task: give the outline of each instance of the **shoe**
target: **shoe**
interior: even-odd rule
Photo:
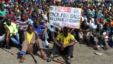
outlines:
[[[94,47],[95,50],[99,50],[100,48],[100,46],[98,45]]]
[[[9,46],[4,47],[7,49],[11,49],[11,47]]]
[[[47,62],[51,62],[52,60],[53,58],[54,60],[53,55],[51,55],[47,60]]]
[[[106,46],[102,48],[104,48],[104,50],[108,50],[110,48]]]
[[[68,57],[66,61],[66,64],[71,64],[71,58]]]
[[[17,53],[17,57],[18,59],[22,58],[22,56],[24,55],[20,54],[20,52]]]
[[[21,50],[21,46],[19,45],[15,46],[17,47],[17,49]]]
[[[70,58],[73,58],[75,56],[71,55]]]
[[[46,46],[47,50],[49,47],[47,44]]]
[[[0,43],[0,48],[4,47],[3,46],[3,43]]]
[[[25,58],[20,52],[17,54],[17,58],[18,58],[20,63],[23,63],[25,59]]]
[[[25,58],[23,55],[22,57],[21,57],[19,62],[22,63],[24,62]]]
[[[48,57],[47,62],[51,62],[52,60],[53,59],[49,58]]]

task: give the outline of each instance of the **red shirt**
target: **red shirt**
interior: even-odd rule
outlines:
[[[11,13],[10,15],[9,13],[5,15],[7,16],[5,17],[9,17],[12,18],[13,22],[16,23],[16,18],[15,14]]]

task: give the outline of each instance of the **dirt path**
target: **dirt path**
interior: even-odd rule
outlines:
[[[101,57],[100,55],[93,54],[98,51],[93,50],[92,48],[88,47],[85,45],[81,44],[77,44],[75,47],[74,54],[74,58],[72,60],[72,64],[113,64],[113,49],[110,49],[106,51],[102,50],[98,52],[100,52],[102,53]],[[0,49],[0,64],[35,64],[31,56],[29,55],[26,56],[26,61],[24,63],[20,63],[17,61],[19,61],[16,57],[16,53],[19,51],[15,48],[10,49],[12,50],[7,50],[13,52],[14,54],[15,55],[11,55],[11,54],[7,52],[2,49]],[[35,56],[36,60],[37,60],[38,64],[57,64],[59,63],[51,62],[47,63],[47,62],[41,59],[37,56]]]

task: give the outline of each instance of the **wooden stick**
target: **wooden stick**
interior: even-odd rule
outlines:
[[[30,54],[33,59],[35,63],[36,64],[38,64],[36,59],[35,58],[33,54]]]
[[[10,55],[14,55],[15,54],[3,48],[0,48],[6,52],[12,54]]]

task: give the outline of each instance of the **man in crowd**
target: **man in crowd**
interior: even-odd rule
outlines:
[[[69,28],[65,27],[64,27],[62,31],[64,32],[59,32],[55,40],[53,41],[55,42],[52,53],[50,57],[50,59],[49,57],[47,61],[51,61],[51,58],[53,58],[53,54],[57,53],[55,52],[57,51],[62,54],[63,54],[65,58],[66,64],[71,64],[71,61],[70,60],[73,55],[72,56],[73,52],[73,48],[76,43],[78,43],[76,39],[75,40],[74,35],[71,34],[69,30]]]
[[[38,50],[40,51],[40,54],[43,59],[46,59],[46,56],[42,48],[42,43],[38,37],[36,32],[34,30],[32,25],[28,25],[27,31],[24,33],[24,40],[22,44],[22,50],[19,52],[18,57],[19,59],[20,57],[20,62],[24,62],[26,53],[28,52],[28,53],[33,55],[33,51],[34,45],[36,45],[38,46]],[[36,43],[37,44],[35,44],[35,43]],[[35,51],[36,51],[36,50],[35,49]]]
[[[35,30],[37,33],[42,42],[44,48],[48,48],[49,44],[47,40],[48,39],[48,35],[47,32],[48,28],[46,23],[43,19],[42,22],[40,17],[36,22],[35,26]]]
[[[65,55],[67,64],[70,64],[70,57],[74,56],[73,55],[72,53],[73,51],[73,47],[76,42],[77,44],[77,42],[74,37],[74,35],[70,33],[68,28],[66,27],[64,28],[58,33],[56,38],[54,38],[53,39],[55,30],[52,26],[48,26],[47,23],[49,21],[48,14],[49,13],[45,11],[49,11],[48,9],[53,3],[54,5],[57,4],[62,6],[77,7],[77,8],[79,7],[83,9],[83,18],[80,30],[81,30],[82,35],[80,35],[81,37],[80,39],[86,39],[81,36],[83,36],[85,35],[90,43],[87,44],[91,44],[97,48],[101,46],[105,48],[106,48],[109,46],[109,39],[113,39],[112,33],[113,29],[112,23],[113,19],[111,19],[113,15],[113,2],[107,1],[104,3],[95,3],[95,5],[92,1],[92,4],[89,3],[85,0],[75,0],[80,2],[73,2],[73,0],[62,0],[62,3],[61,0],[35,0],[35,2],[33,3],[27,1],[29,0],[11,0],[12,2],[17,1],[19,1],[23,3],[18,3],[18,5],[15,5],[15,3],[6,3],[7,6],[7,4],[9,5],[5,8],[2,3],[1,5],[0,3],[0,20],[4,19],[6,17],[6,23],[0,22],[0,42],[2,42],[6,37],[6,48],[10,49],[10,40],[17,45],[17,48],[22,42],[22,49],[19,53],[21,57],[22,60],[28,50],[28,52],[31,54],[32,54],[32,48],[35,42],[39,47],[39,49],[42,55],[42,56],[46,56],[41,48],[45,46],[45,45],[48,46],[48,37],[47,35],[48,31],[48,27],[52,36],[50,38],[52,37],[54,43],[54,45],[52,53],[50,57],[51,58],[54,53],[55,55],[55,51],[57,50],[64,55]],[[36,24],[35,27],[36,35],[35,33],[32,26],[34,26],[34,21],[36,20]],[[16,16],[15,23],[13,23],[13,22],[14,16]],[[91,33],[87,37],[88,32]],[[44,42],[44,45],[42,45],[42,42]],[[6,1],[4,0],[0,0],[1,1]],[[71,6],[72,3],[74,6]],[[111,26],[108,25],[111,23]],[[110,42],[112,44],[113,41]],[[38,18],[40,18],[41,19],[36,19]],[[84,3],[81,2],[85,1],[84,2]],[[40,43],[37,42],[40,41]],[[85,43],[87,42],[85,41],[84,41]],[[94,42],[94,43],[91,42],[95,41]],[[10,0],[5,0],[8,1]],[[72,1],[72,2],[68,2],[71,1]],[[35,14],[34,12],[35,9]],[[32,18],[33,20],[30,19]],[[18,33],[19,30],[19,35]],[[82,33],[83,32],[84,30],[84,33]],[[92,38],[89,37],[91,36]],[[59,3],[60,1],[60,5]],[[11,14],[12,16],[10,16]],[[4,27],[3,25],[4,23]],[[5,30],[4,28],[5,26]],[[78,34],[80,34],[79,32]],[[19,36],[20,34],[20,38]],[[99,38],[98,36],[99,34]],[[13,10],[10,10],[11,9]],[[30,14],[27,14],[28,13]],[[30,24],[32,25],[29,25]],[[75,32],[76,34],[76,31]]]
[[[29,16],[25,13],[23,14],[21,14],[21,18],[19,20],[18,19],[16,23],[19,29],[19,33],[21,38],[20,40],[22,43],[23,39],[23,33],[27,30],[28,24],[32,24],[33,26],[33,22],[30,18],[29,20]]]
[[[20,44],[20,39],[17,26],[14,22],[13,24],[12,17],[7,16],[6,18],[6,22],[3,24],[5,24],[6,36],[6,48],[10,49],[10,40],[14,43],[15,43],[18,48]]]
[[[7,13],[7,11],[4,7],[4,4],[0,4],[0,17],[5,17]]]

